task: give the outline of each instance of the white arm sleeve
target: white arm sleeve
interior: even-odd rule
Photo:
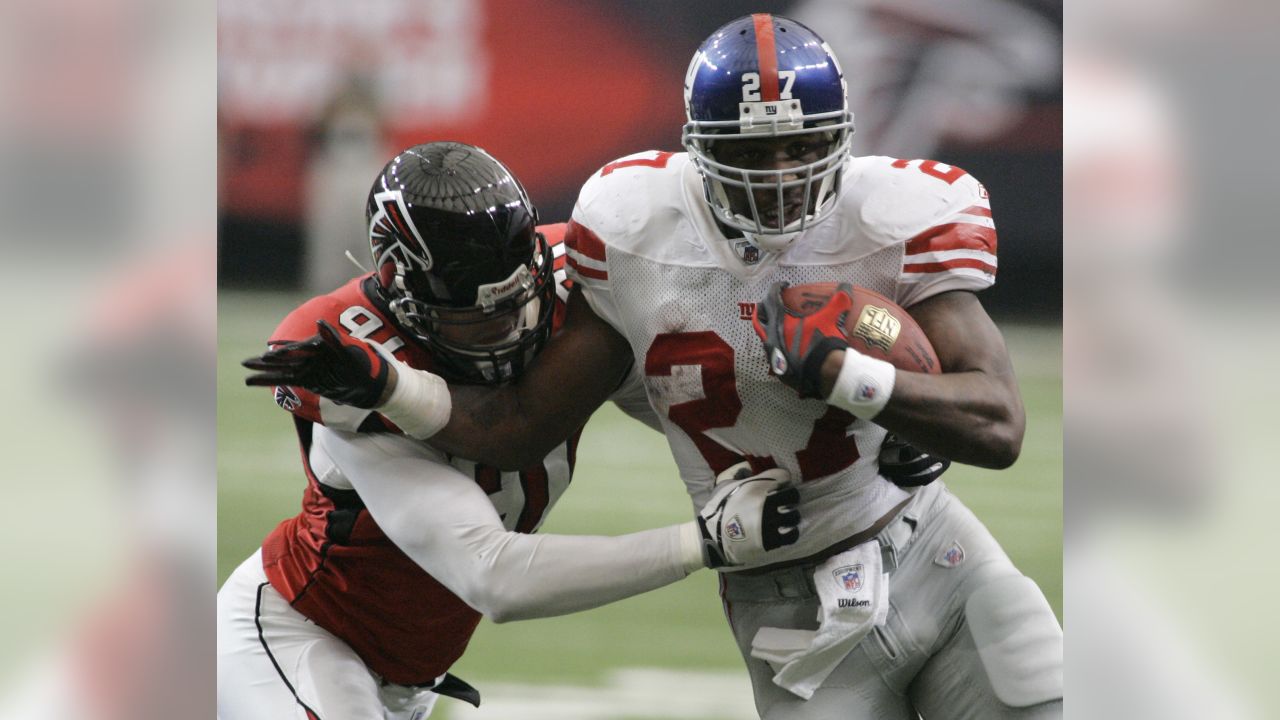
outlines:
[[[439,453],[419,442],[402,436],[386,434],[355,434],[316,426],[313,451],[323,452],[351,483],[382,530],[409,557],[468,604],[495,622],[553,616],[589,609],[667,585],[682,578],[701,565],[699,537],[693,522],[614,537],[521,534],[506,530],[484,491],[472,480],[447,464]]]

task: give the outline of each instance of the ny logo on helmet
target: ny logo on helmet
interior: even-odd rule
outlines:
[[[425,242],[414,224],[406,206],[400,190],[386,190],[374,194],[374,200],[378,209],[370,221],[369,234],[378,249],[378,256],[374,266],[379,267],[388,261],[388,256],[397,248],[401,249],[406,259],[414,263],[418,270],[426,271],[432,268],[433,260]],[[415,242],[415,247],[411,248],[405,244],[404,239],[412,238]]]

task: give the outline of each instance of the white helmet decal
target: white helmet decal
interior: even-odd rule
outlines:
[[[374,200],[378,209],[370,220],[369,235],[380,242],[381,254],[375,260],[375,268],[388,261],[387,257],[397,246],[403,251],[406,257],[417,265],[416,269],[424,271],[430,270],[433,265],[433,259],[404,202],[401,190],[385,190],[374,194]],[[416,249],[406,246],[402,238],[411,236],[416,242]]]

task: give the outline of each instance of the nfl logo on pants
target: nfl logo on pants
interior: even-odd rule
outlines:
[[[861,588],[863,584],[863,564],[856,565],[842,567],[832,571],[836,579],[846,591],[855,592]]]

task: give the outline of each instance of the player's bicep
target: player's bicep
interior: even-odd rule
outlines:
[[[951,291],[935,295],[911,306],[908,311],[928,337],[938,355],[943,372],[951,373],[973,371],[1012,378],[1012,367],[1002,335],[973,293],[965,291]]]
[[[602,389],[605,397],[621,384],[633,361],[630,345],[624,337],[595,311],[582,290],[576,288],[570,294],[565,324],[538,360],[556,364],[566,364],[576,357],[584,372],[578,373],[580,381]]]
[[[580,290],[575,289],[570,295],[565,325],[550,341],[531,366],[519,385],[521,403],[535,403],[542,407],[541,420],[550,421],[560,428],[553,446],[561,443],[585,423],[590,416],[622,383],[632,364],[631,350],[626,340],[591,309]]]
[[[582,426],[590,416],[623,382],[633,362],[630,346],[623,336],[594,312],[581,290],[575,289],[570,295],[565,325],[550,341],[531,367],[528,377],[522,381],[520,386],[540,393],[547,388],[555,388],[555,414],[566,416],[566,434],[556,444],[568,438],[568,433]]]

